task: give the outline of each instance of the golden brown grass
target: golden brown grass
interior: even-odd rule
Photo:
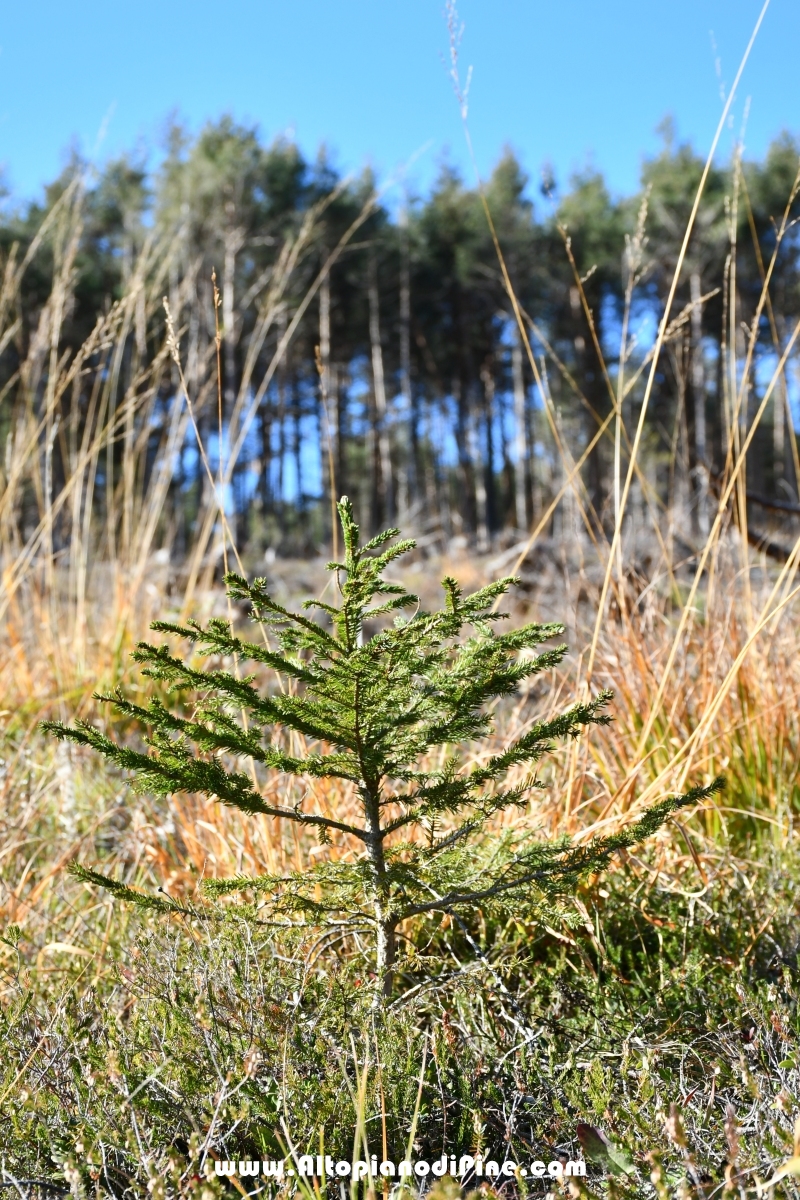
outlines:
[[[120,780],[101,779],[99,764],[44,743],[34,728],[41,717],[97,716],[91,693],[123,683],[135,691],[143,682],[129,671],[128,654],[154,617],[177,611],[202,616],[227,610],[214,576],[219,560],[238,557],[210,472],[188,555],[175,562],[173,532],[164,524],[164,500],[172,481],[176,448],[197,432],[197,412],[217,398],[214,342],[196,347],[187,379],[178,346],[195,304],[192,276],[172,288],[170,308],[176,331],[149,358],[137,330],[155,318],[175,260],[169,240],[147,242],[123,295],[99,320],[84,348],[72,359],[60,353],[60,329],[69,300],[80,230],[82,194],[77,180],[57,202],[42,232],[56,247],[52,291],[19,371],[2,402],[13,409],[0,483],[0,697],[6,734],[1,855],[6,882],[2,900],[3,919],[17,922],[56,905],[62,866],[105,827],[118,831],[107,840],[128,875],[142,874],[170,889],[185,889],[200,875],[299,867],[319,850],[268,819],[247,818],[202,798],[179,796],[165,802],[134,801]],[[680,333],[690,314],[665,311],[657,344],[626,381],[608,379],[613,412],[598,433],[615,445],[615,524],[609,537],[600,533],[579,473],[587,448],[571,448],[556,436],[565,482],[559,495],[575,522],[567,546],[543,542],[544,519],[518,553],[412,561],[409,583],[428,595],[431,581],[448,569],[469,586],[509,569],[521,571],[529,583],[512,616],[566,619],[573,655],[546,695],[540,689],[498,712],[497,738],[509,738],[548,706],[562,706],[587,689],[614,688],[614,724],[556,753],[528,818],[548,833],[580,835],[617,824],[640,805],[722,771],[730,781],[726,797],[668,843],[672,857],[718,856],[717,846],[733,835],[742,854],[757,831],[785,839],[797,801],[800,745],[797,704],[800,640],[795,616],[800,537],[780,568],[747,547],[745,488],[747,448],[771,404],[782,403],[786,363],[800,328],[793,330],[753,417],[744,420],[754,366],[758,319],[769,302],[771,263],[748,339],[729,338],[724,404],[729,451],[706,541],[683,566],[677,561],[675,533],[692,543],[685,513],[664,511],[641,460],[644,413],[661,348]],[[261,308],[264,337],[280,311],[313,232],[314,215],[286,248]],[[0,290],[0,339],[15,337],[20,284],[32,256],[19,263],[11,253]],[[288,599],[300,600],[323,586],[320,564],[277,563],[273,573]],[[175,387],[154,468],[145,471],[146,427],[165,375]],[[248,387],[262,397],[269,380],[256,384],[250,373],[236,400],[229,441],[240,446],[251,415]],[[90,360],[101,361],[87,410],[68,402]],[[637,429],[625,430],[621,402],[648,376]],[[309,783],[323,808],[346,809],[350,799],[343,788]],[[629,306],[641,263],[641,236],[630,261]],[[291,320],[267,372],[271,379],[295,325]],[[134,337],[134,369],[122,372],[122,347]],[[55,441],[67,476],[52,487]],[[99,470],[109,473],[108,503],[99,504]],[[294,314],[306,309],[323,276],[322,271]],[[636,566],[643,543],[649,550],[647,571]],[[626,508],[640,500],[636,521],[626,521]],[[236,450],[220,472],[229,481]],[[279,792],[288,785],[277,777],[266,786]],[[787,217],[778,231],[775,255],[787,230]]]

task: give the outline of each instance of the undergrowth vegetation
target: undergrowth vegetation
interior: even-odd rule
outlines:
[[[746,717],[757,677],[744,677],[730,692],[701,769],[725,767],[728,787],[695,814],[677,815],[643,848],[634,848],[600,877],[590,875],[562,908],[543,916],[539,895],[516,895],[513,913],[479,906],[471,912],[419,916],[387,1003],[375,1012],[369,948],[302,925],[280,927],[264,913],[204,895],[203,880],[243,874],[304,872],[325,853],[344,862],[358,860],[345,844],[321,848],[312,830],[287,838],[284,821],[225,808],[208,795],[133,795],[124,772],[112,765],[99,772],[94,751],[46,741],[20,724],[8,726],[4,780],[3,1084],[6,1166],[18,1177],[63,1180],[80,1194],[228,1195],[233,1184],[213,1173],[215,1159],[269,1159],[321,1151],[336,1158],[405,1156],[427,1158],[480,1151],[499,1160],[586,1156],[590,1174],[569,1185],[588,1194],[651,1195],[653,1186],[708,1198],[731,1188],[750,1194],[792,1156],[800,1073],[798,996],[800,881],[796,860],[791,703]],[[642,722],[633,718],[635,689],[647,683],[601,657],[597,676],[621,678],[610,722],[540,763],[542,789],[512,815],[511,829],[541,838],[571,834],[579,843],[626,823],[639,808],[629,795],[615,810],[613,784]],[[573,664],[556,664],[495,710],[494,753],[574,694]],[[63,870],[76,857],[153,899],[154,912],[119,903]],[[275,771],[262,782],[262,794],[296,804],[315,780],[286,785]],[[324,793],[332,813],[354,820],[354,797],[334,786]],[[641,656],[673,610],[667,597],[660,622],[643,623],[636,649]],[[491,854],[508,815],[497,814],[476,851]],[[124,712],[104,728],[135,747],[137,737]],[[771,788],[763,772],[765,754],[783,784]],[[638,790],[658,777],[651,761]],[[692,696],[680,718],[692,720]]]
[[[515,916],[428,923],[419,962],[406,964],[392,999],[376,1014],[360,961],[302,930],[274,929],[231,907],[214,915],[187,895],[185,915],[168,917],[98,900],[96,891],[65,884],[56,910],[5,930],[3,976],[3,1103],[5,1164],[19,1176],[66,1179],[79,1193],[225,1195],[231,1184],[214,1176],[213,1159],[262,1159],[321,1150],[336,1157],[403,1158],[411,1134],[414,1156],[433,1159],[445,1151],[527,1160],[585,1154],[591,1167],[582,1188],[596,1189],[617,1160],[614,1194],[645,1195],[652,1171],[662,1171],[665,1186],[708,1196],[732,1187],[749,1192],[791,1154],[800,1075],[798,999],[800,875],[794,854],[762,837],[750,846],[750,865],[724,841],[681,859],[669,841],[635,855],[577,898],[573,920],[543,928],[539,904],[520,901]],[[100,833],[87,824],[83,851],[108,852]]]

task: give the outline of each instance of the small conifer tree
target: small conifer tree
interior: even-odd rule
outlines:
[[[377,994],[390,990],[399,923],[424,914],[467,914],[480,906],[512,905],[524,894],[552,898],[574,889],[581,877],[604,867],[614,852],[649,837],[674,810],[708,797],[722,782],[662,801],[623,831],[576,846],[565,839],[545,844],[517,834],[498,836],[489,855],[478,853],[476,838],[500,810],[524,804],[537,779],[530,771],[518,783],[505,782],[512,767],[534,768],[556,738],[576,737],[584,726],[607,722],[608,691],[535,725],[498,752],[466,759],[463,748],[492,732],[491,702],[516,692],[523,681],[560,663],[567,647],[536,652],[541,643],[563,632],[563,625],[531,623],[501,634],[493,628],[503,616],[493,606],[515,581],[506,577],[465,597],[454,579],[444,578],[445,607],[433,613],[420,610],[418,598],[383,576],[388,566],[415,545],[391,528],[362,546],[350,501],[344,496],[338,506],[344,541],[344,561],[328,564],[338,583],[341,604],[307,601],[324,614],[319,621],[283,608],[269,594],[265,580],[226,576],[228,595],[249,605],[251,618],[266,632],[263,644],[238,637],[227,620],[213,618],[206,627],[157,622],[151,628],[190,640],[202,655],[253,662],[272,669],[284,681],[280,689],[260,691],[253,680],[226,669],[202,670],[173,655],[167,645],[140,643],[133,656],[147,675],[165,684],[167,694],[200,693],[190,716],[156,698],[141,708],[118,693],[104,699],[148,729],[145,752],[115,741],[84,721],[73,728],[47,722],[54,735],[90,746],[133,774],[135,788],[167,794],[179,791],[203,793],[247,813],[262,813],[317,830],[324,843],[338,832],[364,846],[356,860],[344,858],[289,875],[207,881],[210,894],[251,889],[261,894],[273,911],[319,925],[336,924],[371,930]],[[256,775],[240,769],[247,759],[263,768],[300,776],[347,781],[357,793],[359,821],[322,813],[303,803],[280,805],[264,799]],[[145,906],[168,911],[174,903],[142,893],[77,864],[75,874]],[[288,753],[285,731],[296,731],[310,749],[300,757]]]

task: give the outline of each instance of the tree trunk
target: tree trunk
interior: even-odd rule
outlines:
[[[230,424],[236,393],[235,351],[236,341],[234,295],[236,256],[244,241],[242,231],[236,228],[226,230],[223,246],[224,250],[222,291],[224,392],[223,424],[228,423],[228,445],[232,445],[233,433]],[[246,515],[243,510],[246,506],[242,497],[242,479],[246,466],[241,457],[234,465],[232,480],[232,491],[234,508],[233,519],[234,535],[239,546],[244,544]],[[218,453],[222,454],[222,436]]]
[[[585,321],[580,290],[573,285],[569,290],[570,309],[576,330],[573,339],[577,365],[589,411],[585,418],[586,440],[592,442],[607,398],[601,367],[593,343],[588,343],[584,333]],[[586,478],[591,510],[600,531],[602,531],[605,502],[602,438],[594,443],[586,462]],[[595,330],[598,340],[602,344],[599,323],[600,305],[594,304]]]
[[[320,384],[320,437],[319,441],[322,489],[323,496],[327,501],[323,507],[331,513],[331,544],[335,551],[337,543],[337,531],[335,505],[337,498],[337,481],[335,477],[335,461],[337,440],[335,426],[336,422],[331,394],[330,345],[330,277],[326,271],[321,283],[319,295],[319,360]],[[327,250],[324,245],[320,251],[324,262],[327,258]]]
[[[515,336],[512,351],[512,363],[515,430],[515,469],[514,474],[515,496],[515,519],[518,530],[523,531],[528,527],[526,508],[526,470],[528,457],[526,431],[525,394],[521,340],[518,328],[515,328]]]
[[[373,253],[370,258],[369,275],[369,325],[376,421],[377,444],[380,466],[380,476],[378,490],[379,507],[381,511],[381,518],[391,525],[394,519],[395,508],[389,433],[387,421],[387,409],[382,348],[380,337],[379,300],[376,259]]]
[[[400,524],[405,522],[412,494],[416,495],[419,487],[418,443],[417,426],[418,415],[414,410],[411,381],[410,328],[410,261],[407,208],[403,207],[400,216],[401,240],[400,288],[400,365],[401,389],[407,433],[405,452],[398,483],[398,505]]]
[[[349,378],[346,367],[341,364],[333,364],[330,369],[330,374],[334,396],[332,408],[334,412],[334,434],[336,453],[335,459],[336,467],[336,488],[339,496],[349,494],[349,478],[347,454],[348,420],[348,392]]]
[[[369,836],[367,844],[372,876],[373,900],[376,928],[376,972],[377,986],[372,1008],[380,1008],[382,1000],[391,995],[396,948],[395,936],[396,922],[389,912],[389,898],[386,880],[386,866],[380,820],[380,809],[377,794],[368,794],[366,806],[367,824]]]
[[[786,419],[788,405],[786,369],[784,369],[774,393],[773,402],[773,486],[776,496],[782,491],[781,484],[785,485],[788,472],[787,454]],[[785,346],[785,332],[783,319],[779,317],[780,323],[778,330],[780,347]]]
[[[319,347],[323,381],[323,391],[326,397],[330,395],[330,278],[327,272],[320,285],[319,317]],[[323,258],[327,258],[327,250],[323,247],[322,254]]]
[[[301,398],[296,376],[292,374],[291,386],[294,428],[294,441],[293,445],[295,460],[296,486],[296,500],[295,507],[298,517],[302,518],[304,511],[303,477],[302,470],[302,427]]]
[[[366,407],[365,468],[362,474],[362,486],[366,482],[366,497],[360,504],[360,520],[363,526],[369,530],[370,536],[374,536],[380,524],[382,511],[381,480],[381,469],[378,444],[378,423],[377,408],[374,390],[366,396]]]
[[[226,234],[224,241],[224,257],[222,298],[223,320],[224,382],[224,398],[226,407],[230,410],[235,398],[235,349],[236,345],[235,326],[235,296],[234,298],[236,256],[243,243],[243,235],[239,229],[231,229]]]
[[[286,509],[284,491],[284,482],[286,447],[286,421],[287,417],[286,394],[287,371],[286,366],[286,353],[284,353],[278,366],[277,376],[278,408],[277,418],[279,443],[278,457],[277,508],[282,535],[284,530]],[[286,332],[287,322],[286,307],[282,307],[278,316],[277,342],[279,346]]]
[[[498,526],[494,463],[494,438],[495,392],[494,379],[490,365],[486,364],[481,373],[484,390],[484,412],[486,457],[483,473],[486,499],[485,504],[486,513],[485,518],[487,545],[491,543],[494,532]]]
[[[262,460],[260,478],[260,487],[263,518],[266,520],[270,505],[270,485],[271,441],[272,432],[271,409],[269,402],[269,393],[267,392],[264,397],[261,407],[259,424],[261,437],[261,452]]]
[[[691,300],[691,382],[694,435],[693,489],[697,515],[696,519],[699,532],[705,538],[709,532],[706,417],[705,406],[705,375],[702,344],[702,314],[700,302],[702,292],[700,274],[694,271],[690,278]]]
[[[376,899],[375,904],[376,928],[377,933],[376,942],[376,972],[378,985],[374,1002],[374,1007],[380,1007],[380,998],[387,998],[391,995],[393,983],[393,969],[395,961],[396,949],[395,922],[391,919],[386,917],[384,906],[380,899]]]
[[[478,511],[478,473],[476,469],[477,458],[476,454],[477,440],[474,427],[474,418],[469,401],[468,390],[459,377],[453,380],[453,394],[456,404],[456,420],[454,433],[458,455],[458,470],[461,486],[461,505],[457,514],[471,534],[477,531],[479,522]],[[440,461],[444,448],[444,438],[440,438],[437,448]]]
[[[473,466],[473,472],[476,519],[477,549],[482,552],[488,548],[489,538],[487,504],[487,495],[485,483],[486,477],[481,458],[478,430],[478,414],[476,405],[472,405],[468,425],[469,453]]]

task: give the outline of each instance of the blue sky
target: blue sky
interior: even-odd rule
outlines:
[[[265,140],[289,131],[308,155],[324,140],[344,171],[369,163],[385,177],[427,146],[408,171],[412,187],[427,188],[444,153],[470,176],[458,111],[442,60],[448,51],[442,0],[182,0],[30,0],[25,5],[4,1],[0,23],[0,162],[15,197],[32,197],[58,172],[71,141],[98,161],[141,143],[157,147],[169,112],[178,112],[193,129],[224,112],[259,126]],[[573,170],[591,163],[603,169],[614,192],[632,191],[637,183],[641,157],[658,149],[657,125],[667,113],[673,114],[679,135],[707,149],[721,110],[720,84],[730,85],[762,3],[755,0],[461,0],[463,66],[473,65],[469,123],[481,172],[488,172],[506,142],[513,146],[536,183],[542,164],[549,160],[562,184]],[[733,129],[738,133],[749,96],[746,151],[756,157],[782,128],[800,132],[800,94],[796,67],[800,43],[800,4],[795,0],[772,0],[736,104]]]

